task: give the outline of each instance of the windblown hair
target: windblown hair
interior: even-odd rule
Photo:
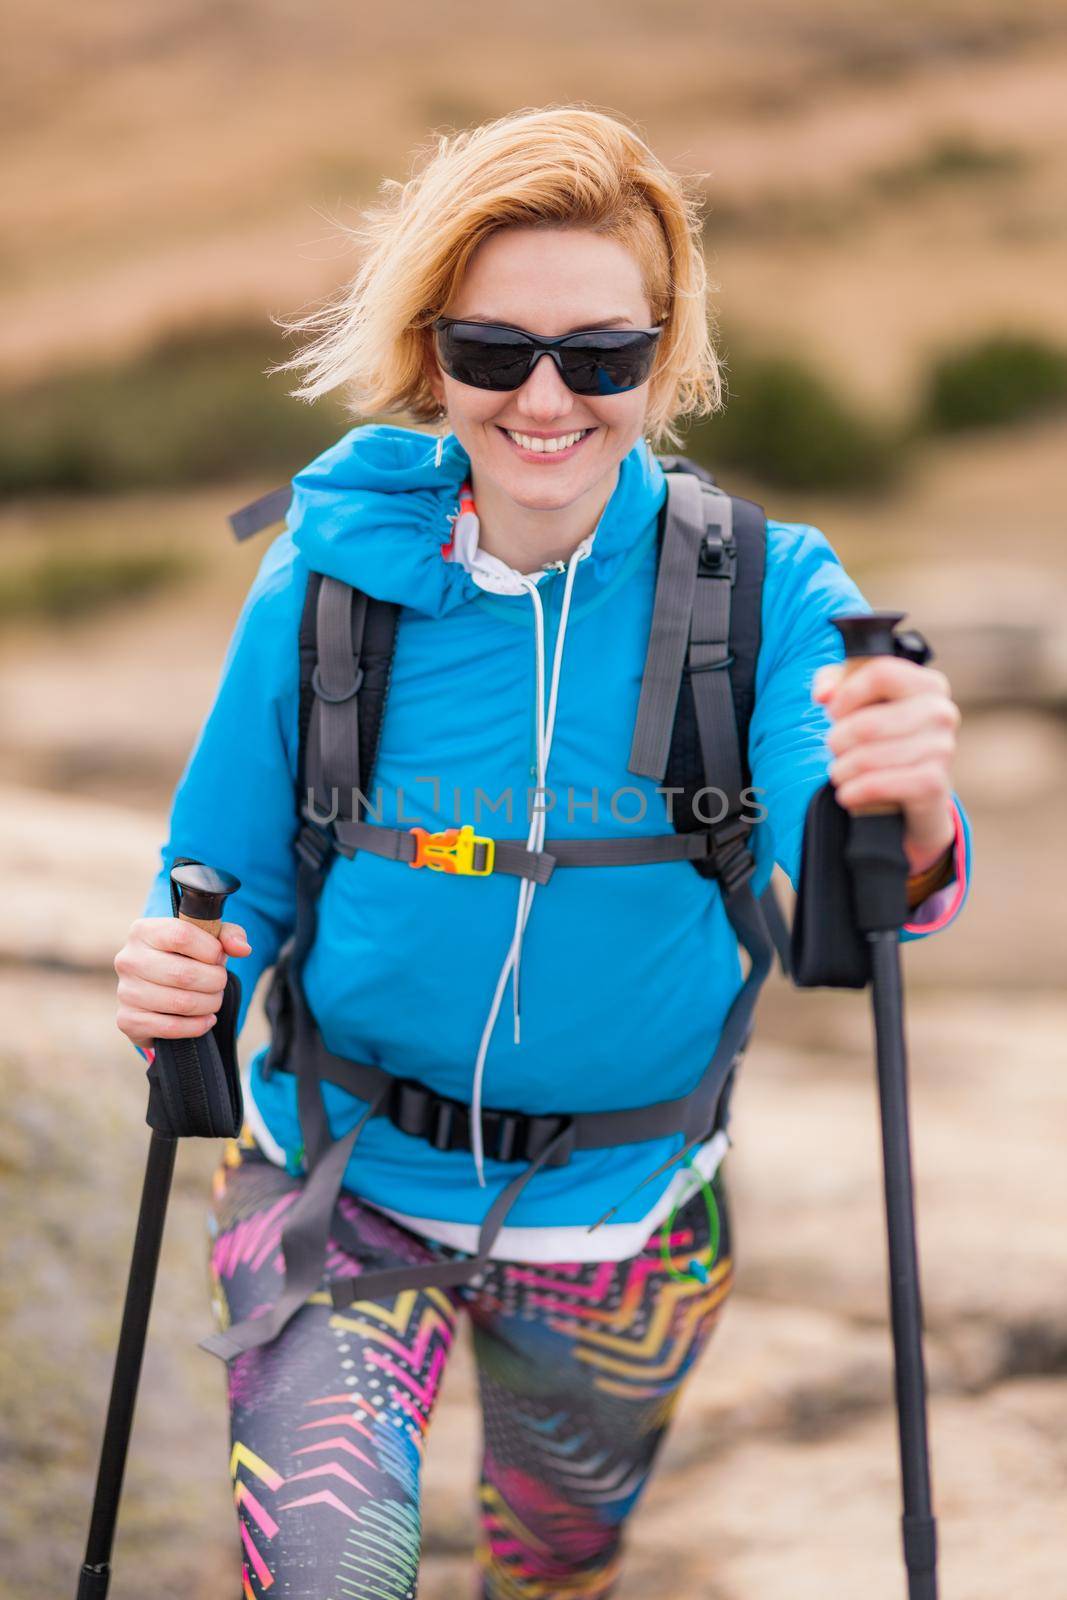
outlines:
[[[442,413],[426,378],[434,319],[447,311],[474,250],[490,235],[510,226],[590,229],[624,245],[638,261],[653,322],[665,324],[649,385],[645,431],[655,449],[680,444],[676,418],[711,414],[723,405],[722,380],[710,323],[707,274],[701,244],[700,197],[694,185],[666,169],[635,131],[614,117],[580,105],[518,111],[469,130],[437,134],[418,152],[407,183],[385,178],[378,188],[384,203],[363,210],[356,228],[340,225],[362,252],[359,269],[337,298],[307,315],[278,323],[292,333],[316,332],[317,337],[271,372],[297,370],[305,380],[289,393],[308,402],[343,385],[348,410],[360,417],[405,413],[418,422],[435,422]]]

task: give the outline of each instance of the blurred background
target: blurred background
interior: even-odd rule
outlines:
[[[12,0],[0,108],[9,147],[0,272],[0,848],[4,1235],[0,1591],[15,1600],[71,1593],[82,1552],[145,1150],[143,1067],[114,1027],[114,956],[156,870],[171,792],[213,694],[228,636],[267,539],[235,545],[225,514],[286,479],[352,423],[337,403],[296,403],[263,369],[290,348],[270,319],[310,308],[355,269],[339,228],[432,134],[525,106],[577,100],[633,119],[666,163],[699,176],[706,192],[706,245],[731,390],[727,414],[691,432],[687,449],[776,517],[820,526],[873,603],[904,609],[932,640],[964,711],[957,785],[976,826],[976,882],[959,926],[906,951],[935,1483],[946,1598],[1067,1597],[1067,1278],[1064,1247],[1067,1038],[1062,904],[1067,743],[1067,565],[1062,504],[1067,438],[1067,15],[1052,1],[921,0],[891,8],[853,1],[591,0],[516,8],[407,0],[379,9],[307,4]],[[773,981],[735,1105],[733,1178],[739,1280],[715,1341],[684,1394],[659,1470],[635,1518],[624,1599],[776,1600],[901,1594],[895,1425],[891,1405],[877,1115],[865,996],[794,990]],[[181,1148],[115,1556],[114,1600],[221,1600],[240,1584],[222,1368],[195,1347],[210,1325],[204,1220],[216,1144]],[[422,1588],[429,1600],[468,1593],[478,1436],[465,1342],[457,1352],[428,1448]]]

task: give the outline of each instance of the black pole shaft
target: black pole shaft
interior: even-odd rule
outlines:
[[[888,1246],[890,1301],[903,1499],[902,1534],[910,1600],[937,1600],[936,1526],[932,1511],[921,1300],[910,1140],[906,1044],[903,1025],[903,992],[898,933],[893,930],[868,933],[872,973],[872,994],[880,1104]]]
[[[152,1130],[121,1325],[84,1562],[79,1578],[77,1600],[105,1600],[110,1579],[110,1561],[160,1251],[178,1141]]]

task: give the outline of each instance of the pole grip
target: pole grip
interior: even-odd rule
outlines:
[[[892,815],[900,809],[892,804],[875,803],[849,809],[853,816],[869,816]],[[868,656],[847,656],[843,664],[844,670],[842,678],[846,679],[873,658]]]

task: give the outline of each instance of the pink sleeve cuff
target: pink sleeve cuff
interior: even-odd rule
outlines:
[[[926,934],[938,931],[949,923],[961,906],[967,890],[966,861],[966,850],[963,824],[958,805],[953,799],[953,814],[955,833],[953,848],[953,857],[956,880],[931,893],[910,912],[910,920],[904,924],[905,931]]]

